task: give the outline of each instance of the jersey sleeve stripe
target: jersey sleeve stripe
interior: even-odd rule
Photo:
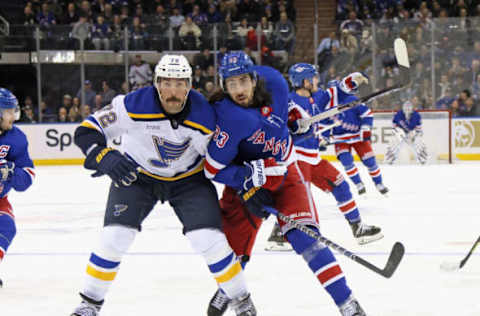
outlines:
[[[23,169],[30,177],[32,181],[32,183],[36,175],[35,174],[35,173],[32,168],[26,167],[23,168]]]
[[[84,120],[81,124],[81,126],[96,130],[102,133],[103,135],[103,130],[98,123],[93,119],[95,118],[88,117],[88,118]]]
[[[165,114],[161,113],[153,113],[139,114],[135,113],[127,112],[128,116],[134,119],[161,119],[166,117]]]
[[[359,116],[363,118],[368,117],[373,117],[373,115],[370,109],[368,109],[368,110],[364,112],[364,113]]]
[[[207,135],[213,133],[213,131],[203,126],[202,125],[189,120],[184,120],[183,124],[193,128],[203,133],[201,134]]]
[[[205,164],[204,169],[204,170],[206,177],[210,179],[214,178],[217,173],[222,169],[226,167],[227,166],[220,163],[219,163],[212,158],[211,157],[207,151]]]

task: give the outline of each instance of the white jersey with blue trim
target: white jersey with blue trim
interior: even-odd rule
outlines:
[[[204,97],[194,90],[190,90],[185,108],[179,115],[169,115],[165,113],[161,105],[156,88],[150,86],[128,94],[115,97],[111,105],[107,106],[88,117],[81,125],[95,129],[104,135],[108,142],[121,136],[121,149],[127,156],[141,167],[143,173],[159,180],[172,181],[180,179],[202,171],[207,145],[215,127],[215,114],[213,109]]]

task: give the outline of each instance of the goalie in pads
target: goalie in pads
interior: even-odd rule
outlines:
[[[421,117],[419,113],[413,109],[413,105],[410,101],[406,101],[403,105],[401,110],[396,113],[393,119],[393,129],[394,135],[388,148],[385,157],[385,161],[390,164],[393,164],[398,158],[401,147],[405,144],[413,150],[416,160],[421,164],[425,164],[428,159],[428,155],[426,146],[422,139],[423,132],[422,127]]]

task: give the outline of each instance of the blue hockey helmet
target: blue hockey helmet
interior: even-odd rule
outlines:
[[[248,55],[243,52],[233,52],[231,53],[225,54],[220,63],[219,71],[221,88],[224,88],[223,84],[225,80],[231,77],[240,75],[245,74],[251,74],[256,81],[256,73],[254,69],[254,63]]]
[[[309,80],[313,84],[312,78],[319,75],[316,67],[314,65],[306,63],[298,63],[291,66],[288,72],[289,79],[292,86],[296,88],[300,88],[303,87],[304,80]]]
[[[17,121],[20,117],[20,112],[18,104],[18,101],[14,94],[7,89],[3,88],[0,88],[0,118],[1,118],[3,114],[3,110],[8,109],[15,109],[15,118]]]

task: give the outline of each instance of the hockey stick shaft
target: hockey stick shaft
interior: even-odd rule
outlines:
[[[462,268],[466,263],[474,251],[476,247],[480,244],[480,236],[479,236],[474,244],[470,250],[465,258],[460,262],[460,266],[458,267]]]
[[[403,246],[400,242],[395,243],[391,252],[385,268],[381,269],[350,251],[323,236],[319,235],[315,231],[304,225],[279,212],[272,207],[264,206],[264,209],[268,212],[276,216],[281,220],[289,224],[293,227],[301,231],[307,235],[319,241],[323,244],[337,251],[348,258],[356,262],[370,270],[379,274],[387,278],[391,277],[400,263],[405,251]]]

